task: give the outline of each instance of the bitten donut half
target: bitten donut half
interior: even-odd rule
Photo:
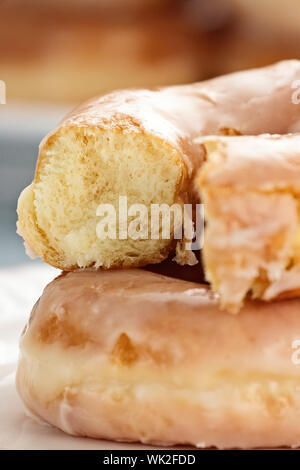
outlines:
[[[300,135],[276,136],[265,135],[253,137],[210,137],[198,139],[204,144],[206,155],[205,162],[195,180],[195,185],[205,206],[206,229],[202,258],[204,262],[206,278],[220,295],[221,305],[232,312],[237,312],[247,294],[266,300],[300,294]]]
[[[38,417],[72,435],[127,441],[137,441],[149,444],[191,444],[198,447],[245,448],[291,446],[300,446],[300,386],[299,351],[294,349],[300,328],[300,299],[294,299],[265,303],[258,301],[248,301],[238,316],[228,315],[218,309],[216,296],[205,286],[139,270],[111,270],[102,272],[88,271],[63,274],[47,286],[32,312],[29,322],[22,335],[20,361],[17,374],[17,389],[28,409]]]
[[[141,224],[151,226],[150,213],[153,204],[172,206],[176,204],[190,203],[199,200],[199,194],[194,192],[192,181],[203,160],[203,146],[194,142],[195,137],[214,134],[258,134],[267,132],[283,134],[300,130],[299,107],[292,103],[293,84],[300,78],[300,61],[286,61],[264,68],[233,74],[196,84],[149,90],[134,90],[120,91],[88,101],[73,112],[52,132],[41,142],[34,182],[21,193],[18,205],[18,231],[24,238],[31,254],[35,253],[48,263],[65,270],[90,267],[134,267],[160,262],[175,250],[174,231],[172,222],[169,237],[164,238],[160,224],[157,238],[148,230],[146,237],[134,238],[120,236],[119,211],[120,196],[126,196],[128,207],[141,203],[147,210]],[[108,204],[116,210],[116,238],[98,236],[97,226],[100,219],[96,209],[101,205]],[[195,260],[186,254],[179,243],[177,247],[177,261],[192,264]]]

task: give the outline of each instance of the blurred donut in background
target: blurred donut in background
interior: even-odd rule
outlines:
[[[299,0],[258,0],[185,0],[184,5],[184,14],[189,17],[192,24],[205,31],[201,39],[201,43],[206,53],[206,76],[198,80],[240,70],[268,65],[281,60],[293,58],[300,58],[300,4]]]
[[[283,3],[270,0],[83,0],[44,1],[31,0],[0,0],[0,63],[1,77],[7,84],[10,101],[53,102],[79,102],[92,96],[120,88],[135,87],[153,87],[198,81],[237,70],[266,65],[283,59],[300,58],[300,33],[298,29],[300,18],[300,3],[296,0],[287,0]]]
[[[199,33],[195,28],[191,28],[189,19],[184,14],[182,1],[165,2],[152,1],[155,7],[150,8],[150,1],[146,10],[134,9],[138,2],[131,0],[116,1],[106,9],[107,1],[86,3],[81,1],[49,2],[36,2],[36,8],[28,8],[28,2],[13,0],[0,5],[0,57],[1,77],[9,86],[9,92],[11,99],[23,100],[80,101],[96,94],[103,93],[118,88],[174,84],[194,81],[205,74],[205,60],[206,52],[199,39]],[[126,3],[129,7],[124,11]]]
[[[300,57],[300,2],[296,0],[287,0],[283,2],[279,0],[226,0],[227,6],[233,13],[232,21],[229,28],[220,35],[212,35],[207,44],[211,57],[214,57],[214,64],[211,68],[212,76],[254,67],[260,67],[281,60]]]
[[[288,33],[294,32],[299,35],[300,8],[300,4],[299,0],[287,0],[283,1],[265,0],[227,0],[228,3],[239,12],[240,16],[256,23],[264,28],[270,28],[279,29]]]

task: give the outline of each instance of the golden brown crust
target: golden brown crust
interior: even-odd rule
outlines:
[[[185,443],[205,447],[215,446],[221,448],[239,447],[243,448],[258,447],[299,446],[300,442],[299,420],[300,416],[299,367],[292,360],[300,324],[298,299],[270,303],[248,302],[238,316],[231,316],[217,309],[217,298],[206,286],[174,279],[140,270],[113,270],[104,272],[83,272],[69,273],[59,277],[47,286],[33,313],[21,340],[21,355],[17,378],[18,390],[24,402],[33,413],[70,434],[112,439],[171,444]]]

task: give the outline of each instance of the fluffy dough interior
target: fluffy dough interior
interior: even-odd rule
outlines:
[[[167,256],[170,239],[151,239],[150,205],[165,203],[171,205],[178,202],[178,191],[185,169],[176,152],[173,148],[157,139],[138,134],[82,127],[63,129],[48,141],[42,152],[36,180],[31,187],[32,194],[24,194],[24,199],[32,197],[33,201],[32,215],[44,252],[44,259],[51,257],[55,264],[63,263],[64,269],[70,269],[74,266],[83,267],[102,267],[109,268],[115,266],[140,265],[149,262],[159,262]],[[128,207],[136,203],[145,205],[149,215],[147,220],[149,236],[145,244],[145,239],[119,239],[119,196],[127,196]],[[96,229],[101,218],[95,214],[100,203],[112,205],[116,210],[116,239],[99,239]],[[128,226],[135,217],[128,217]],[[53,257],[47,248],[51,246]],[[26,228],[26,222],[20,224]],[[171,241],[173,233],[171,224]],[[21,195],[20,208],[23,201]]]

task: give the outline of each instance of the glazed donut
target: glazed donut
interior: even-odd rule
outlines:
[[[300,188],[300,134],[284,136],[262,136],[210,137],[197,139],[205,145],[206,153],[206,160],[195,180],[195,185],[205,206],[206,228],[202,257],[205,267],[206,278],[220,295],[221,305],[233,312],[237,312],[249,290],[254,297],[269,300],[281,296],[300,295],[300,222],[299,218]]]
[[[141,270],[126,270],[92,271],[65,273],[49,284],[34,308],[20,343],[21,353],[17,376],[17,387],[20,395],[31,413],[72,435],[156,444],[191,444],[199,447],[244,448],[290,446],[300,446],[300,402],[298,352],[296,348],[300,327],[300,299],[283,300],[267,303],[259,301],[249,301],[238,316],[229,315],[219,310],[216,297],[207,286],[170,278]]]
[[[233,74],[201,83],[151,90],[133,90],[121,91],[88,101],[66,117],[62,123],[41,142],[34,182],[21,193],[18,205],[18,230],[32,250],[46,262],[64,270],[91,267],[134,267],[161,262],[175,249],[174,233],[167,239],[120,239],[117,228],[116,239],[98,239],[96,229],[99,218],[96,213],[100,203],[113,205],[118,215],[119,195],[127,196],[128,207],[136,203],[145,205],[149,215],[151,204],[182,204],[199,198],[198,193],[194,194],[192,180],[203,161],[204,154],[202,145],[193,141],[197,136],[213,134],[258,134],[267,132],[281,134],[300,131],[300,108],[292,103],[293,85],[300,77],[300,62],[295,60],[283,62],[264,68]],[[195,260],[184,253],[178,246],[177,261],[192,264]]]

